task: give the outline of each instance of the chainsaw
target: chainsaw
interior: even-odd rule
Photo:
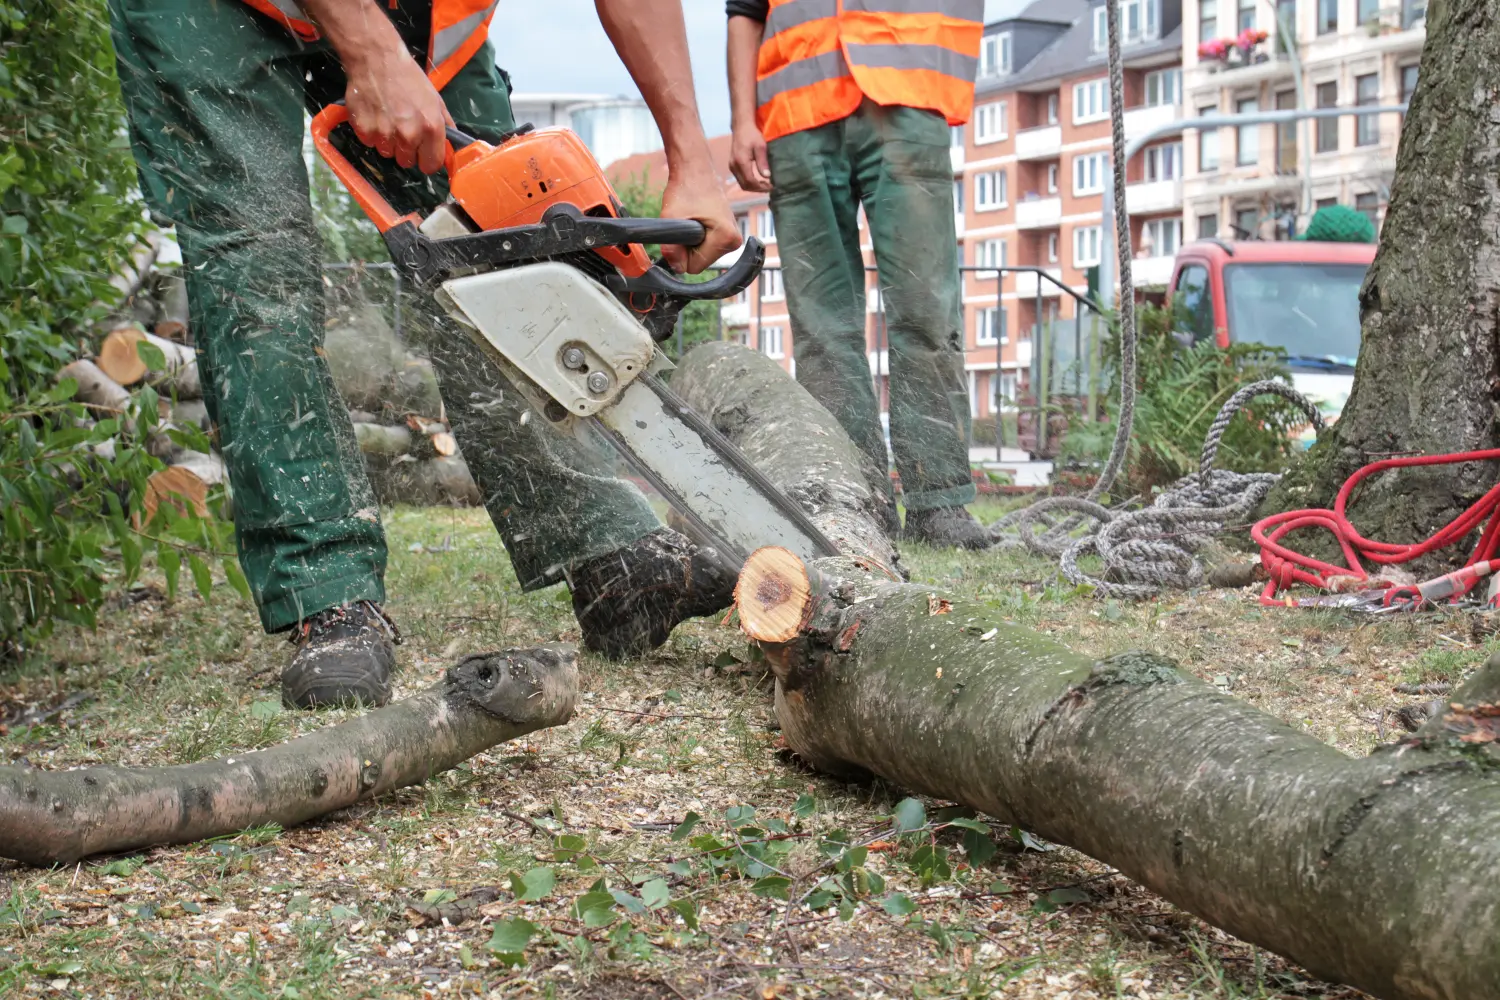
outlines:
[[[736,571],[754,549],[775,543],[805,559],[838,554],[836,546],[733,445],[670,389],[661,376],[675,367],[657,345],[672,335],[682,308],[694,300],[719,300],[738,294],[757,279],[764,260],[763,244],[750,237],[736,261],[719,276],[699,283],[685,281],[664,262],[649,258],[644,244],[695,246],[705,238],[704,226],[692,220],[629,218],[595,158],[576,134],[566,128],[521,126],[493,145],[448,127],[445,161],[450,197],[426,217],[399,215],[370,181],[329,140],[333,130],[347,121],[347,108],[334,103],[314,117],[311,130],[317,151],[383,236],[398,271],[434,297],[537,411],[561,432],[582,435],[590,425],[671,504],[697,542],[715,550]]]

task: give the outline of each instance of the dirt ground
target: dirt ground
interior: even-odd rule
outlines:
[[[655,656],[619,665],[584,656],[579,710],[569,725],[498,747],[431,781],[293,830],[260,829],[212,842],[105,858],[50,872],[0,862],[0,997],[717,997],[1358,998],[1213,929],[1089,858],[999,826],[984,836],[929,801],[918,815],[899,788],[841,783],[807,771],[780,745],[764,671],[733,627],[716,619],[687,622]],[[1394,734],[1393,709],[1426,699],[1395,693],[1395,685],[1457,680],[1496,647],[1485,620],[1434,613],[1372,619],[1325,612],[1260,609],[1251,591],[1207,591],[1139,605],[1097,601],[1068,588],[1047,563],[1007,554],[960,555],[913,548],[906,555],[917,579],[973,599],[1094,655],[1141,647],[1177,658],[1187,669],[1353,755]],[[291,653],[283,638],[262,636],[251,608],[224,587],[208,605],[191,593],[167,602],[159,581],[148,580],[112,603],[96,632],[63,630],[23,664],[0,673],[0,753],[42,768],[180,763],[275,744],[343,717],[281,711],[277,673]],[[389,609],[402,628],[400,691],[431,684],[459,654],[578,637],[564,589],[522,595],[483,511],[400,510],[385,515],[392,548]]]

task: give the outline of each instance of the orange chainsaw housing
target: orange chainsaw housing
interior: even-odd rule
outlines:
[[[540,223],[545,212],[554,205],[570,204],[585,216],[618,217],[621,203],[592,153],[576,134],[563,127],[547,127],[518,135],[495,147],[479,140],[454,151],[448,173],[451,195],[482,232]],[[641,245],[601,248],[596,251],[629,278],[644,274],[652,264]]]

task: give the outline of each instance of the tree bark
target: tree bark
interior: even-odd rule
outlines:
[[[805,508],[824,531],[837,535],[845,555],[788,571],[784,552],[757,552],[742,573],[741,626],[761,641],[777,677],[776,706],[786,743],[811,764],[837,774],[871,773],[930,796],[954,800],[1088,853],[1228,932],[1286,955],[1322,977],[1349,983],[1388,1000],[1464,1000],[1500,996],[1500,907],[1491,888],[1500,871],[1500,792],[1493,744],[1500,722],[1476,708],[1468,730],[1399,743],[1358,761],[1198,681],[1162,657],[1134,652],[1094,662],[1037,633],[1010,625],[990,609],[889,580],[856,544],[877,531],[852,524],[858,507],[843,503]],[[749,351],[716,346],[690,353],[673,381],[784,490],[831,478],[820,442],[843,433],[774,363]],[[790,442],[758,430],[781,423],[792,404],[801,415]],[[735,420],[720,420],[715,400],[734,400]],[[859,487],[847,480],[827,486],[836,497]],[[788,617],[798,621],[794,638],[780,643]],[[800,466],[798,444],[819,441]]]
[[[88,406],[95,415],[100,418],[123,417],[131,399],[130,392],[102,371],[94,362],[84,359],[79,359],[63,367],[58,373],[58,381],[71,378],[77,382],[77,388],[74,398]]]
[[[1496,406],[1500,393],[1500,86],[1493,69],[1500,57],[1500,29],[1493,4],[1477,0],[1433,0],[1428,7],[1420,80],[1403,125],[1389,206],[1376,257],[1361,292],[1362,342],[1352,393],[1340,419],[1266,500],[1265,513],[1330,505],[1341,484],[1359,467],[1392,453],[1444,453],[1500,447]],[[1391,472],[1364,487],[1351,512],[1365,536],[1393,542],[1416,542],[1442,527],[1496,482],[1500,468],[1493,462]],[[1439,571],[1441,561],[1462,562],[1468,552],[1456,549],[1424,564],[1423,570]]]
[[[171,767],[133,769],[104,766],[57,772],[0,767],[0,855],[38,866],[66,864],[96,853],[195,841],[273,822],[288,828],[370,797],[421,782],[498,743],[569,720],[577,687],[576,651],[570,646],[542,646],[465,657],[449,670],[444,681],[411,698],[270,749],[237,754],[218,760]]]

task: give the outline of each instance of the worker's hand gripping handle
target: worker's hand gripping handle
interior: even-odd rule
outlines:
[[[415,214],[400,216],[384,197],[365,177],[356,166],[335,147],[329,138],[333,129],[349,120],[348,109],[341,100],[325,107],[313,118],[310,129],[315,146],[319,154],[381,233],[406,220],[420,225],[421,219]],[[445,148],[445,169],[452,171],[456,137],[462,146],[474,140],[450,127]]]

